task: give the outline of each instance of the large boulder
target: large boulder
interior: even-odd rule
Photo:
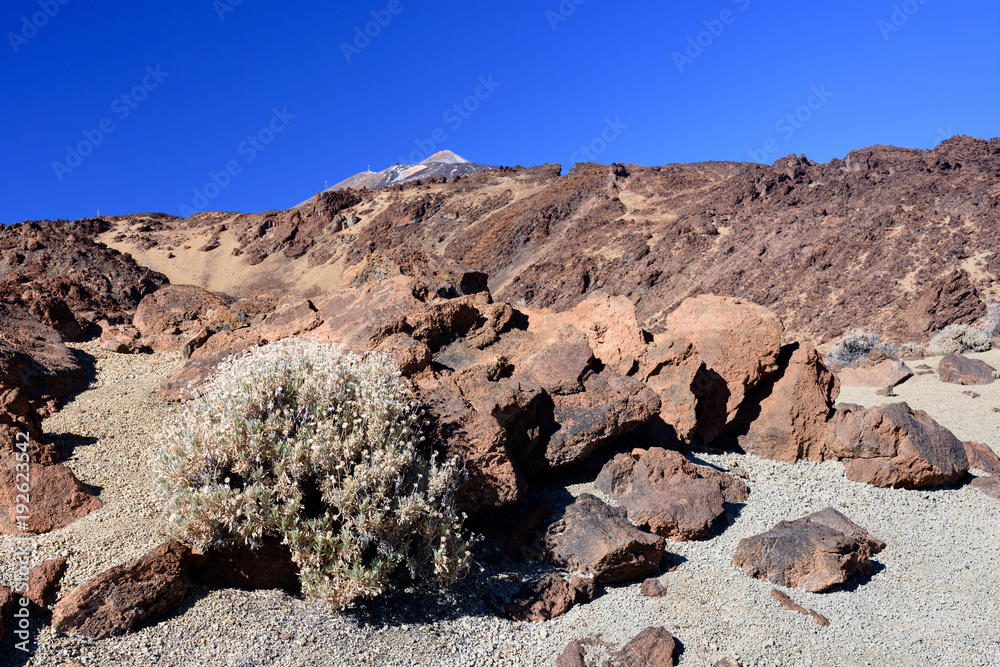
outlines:
[[[976,385],[991,384],[995,379],[996,369],[983,361],[956,354],[949,354],[941,358],[938,368],[939,378],[942,382],[963,385]]]
[[[117,566],[98,575],[62,597],[53,608],[52,626],[56,631],[99,639],[126,634],[169,616],[181,605],[190,585],[189,570],[191,563],[191,551],[177,542],[167,542],[132,563]]]
[[[813,592],[822,592],[847,581],[869,563],[871,556],[883,550],[886,545],[839,512],[831,508],[827,508],[793,521],[782,521],[766,532],[740,541],[732,562],[746,571],[749,576],[767,580],[779,586],[801,588]]]
[[[748,491],[744,483],[728,474],[706,467],[694,465],[678,452],[656,447],[647,450],[637,449],[629,453],[618,454],[603,468],[595,482],[595,487],[616,501],[627,513],[629,519],[656,534],[675,540],[690,540],[703,538],[707,535],[716,519],[724,513],[726,503],[741,503],[747,501]]]
[[[761,380],[775,371],[784,326],[776,315],[762,306],[736,298],[704,295],[686,299],[666,319],[666,329],[671,335],[684,337],[692,342],[706,369],[701,381],[693,386],[694,392],[699,401],[698,437],[704,444],[713,441],[735,415],[747,392]]]
[[[592,495],[581,494],[560,519],[549,526],[543,541],[543,553],[547,560],[566,569],[593,576],[597,584],[625,583],[648,577],[658,570],[664,551],[664,540],[640,530],[628,521],[625,510],[611,507]]]
[[[765,458],[792,463],[798,460],[823,460],[827,423],[833,412],[833,406],[839,391],[839,383],[836,376],[827,368],[810,342],[796,342],[782,347],[778,361],[779,371],[755,388],[741,407],[736,419],[737,426],[745,428],[745,434],[738,436],[738,442],[744,451]]]
[[[43,324],[21,307],[0,301],[0,386],[11,388],[20,388],[25,396],[35,404],[41,404],[53,398],[63,398],[80,391],[86,387],[88,380],[86,372],[74,354],[65,344],[60,334],[50,327]]]
[[[1000,476],[1000,456],[997,455],[992,448],[985,444],[973,442],[964,442],[963,444],[969,464],[969,467],[984,471],[994,475]]]
[[[947,429],[936,422],[924,411],[911,409],[904,401],[866,409],[855,406],[846,406],[839,409],[831,420],[827,433],[827,457],[845,461],[848,479],[881,487],[906,488],[924,488],[960,482],[970,468],[963,444]]]

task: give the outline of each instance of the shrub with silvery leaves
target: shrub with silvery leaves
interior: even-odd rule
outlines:
[[[387,355],[345,353],[335,346],[299,342],[261,347],[225,361],[197,397],[188,404],[157,459],[159,493],[168,508],[179,537],[202,548],[240,542],[255,546],[265,536],[277,536],[289,547],[300,570],[304,593],[338,606],[383,593],[396,569],[405,564],[417,586],[453,583],[469,564],[469,540],[463,536],[463,517],[456,508],[455,495],[464,477],[457,461],[436,459],[422,434],[422,417],[397,369]]]
[[[955,354],[962,354],[968,352],[980,352],[989,350],[991,346],[991,337],[981,330],[967,324],[952,324],[947,326],[932,338],[929,345],[929,349],[936,354],[940,355]]]
[[[899,355],[899,348],[894,344],[881,340],[877,334],[856,331],[846,335],[835,343],[827,360],[832,363],[838,363],[843,366],[847,366],[856,361],[860,361],[868,357],[872,350],[880,349],[893,355]]]

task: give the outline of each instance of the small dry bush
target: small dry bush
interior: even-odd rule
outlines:
[[[868,357],[872,350],[880,349],[894,355],[899,354],[899,348],[894,344],[881,340],[877,334],[856,331],[846,335],[835,344],[827,358],[829,362],[839,363],[843,366],[847,366],[856,361],[860,361]]]
[[[290,548],[301,573],[304,592],[339,606],[384,592],[396,568],[405,564],[417,586],[452,584],[467,566],[470,554],[454,498],[463,476],[456,461],[437,461],[423,438],[420,411],[390,359],[384,355],[344,353],[336,347],[311,343],[267,345],[224,362],[200,396],[189,403],[158,458],[158,488],[181,538],[202,548],[236,541],[254,545],[265,535],[279,536]]]
[[[987,351],[991,348],[991,337],[979,329],[967,324],[952,324],[947,326],[932,338],[928,346],[931,351],[940,355]]]

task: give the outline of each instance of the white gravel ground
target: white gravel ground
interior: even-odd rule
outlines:
[[[536,563],[516,565],[489,556],[499,548],[494,541],[482,544],[483,562],[455,589],[434,598],[405,593],[343,613],[279,592],[192,589],[180,615],[128,637],[96,642],[54,633],[39,622],[31,665],[58,665],[70,659],[84,665],[221,665],[247,667],[259,665],[552,665],[569,641],[592,633],[619,644],[649,625],[665,625],[684,646],[680,665],[712,665],[721,658],[738,657],[744,666],[1000,665],[1000,520],[1000,503],[969,487],[922,492],[880,489],[847,481],[839,462],[788,465],[741,455],[701,455],[700,462],[727,468],[734,460],[749,473],[750,499],[744,507],[729,514],[708,541],[667,544],[676,568],[659,577],[670,592],[663,598],[644,598],[636,585],[608,588],[595,602],[574,608],[563,618],[539,624],[518,624],[495,617],[479,595],[510,596],[521,585],[516,579],[541,576],[546,567]],[[155,395],[154,388],[181,363],[178,357],[113,355],[87,343],[76,347],[96,357],[98,382],[44,425],[49,433],[75,433],[69,464],[84,482],[101,487],[105,507],[63,530],[32,539],[37,562],[64,553],[70,558],[63,591],[112,565],[134,559],[163,540],[165,523],[149,497],[151,474],[148,463],[160,426],[178,413]],[[795,601],[828,617],[832,625],[822,628],[811,618],[784,609],[770,596],[771,584],[748,577],[729,562],[740,538],[831,505],[887,543],[871,575],[822,595],[784,588]],[[973,400],[931,376],[920,376],[898,388],[899,398],[877,397],[872,390],[843,390],[841,400],[869,405],[903,399],[928,412],[963,438],[1000,446],[1000,385],[973,388],[983,396]],[[547,494],[566,505],[572,495],[588,490],[596,469],[592,465]],[[7,637],[0,647],[0,665],[25,665]],[[13,574],[6,560],[0,565],[0,583],[10,583]],[[0,537],[0,550],[10,553],[15,538]],[[987,361],[1000,368],[1000,353],[987,353]]]

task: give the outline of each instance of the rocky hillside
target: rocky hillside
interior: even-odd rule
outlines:
[[[955,137],[928,151],[874,146],[822,164],[791,155],[770,166],[747,163],[698,163],[661,166],[579,164],[562,176],[558,165],[496,169],[450,179],[427,179],[373,191],[346,189],[320,194],[296,209],[252,214],[202,214],[185,219],[137,214],[111,219],[111,228],[95,237],[177,282],[192,283],[240,296],[266,289],[312,296],[377,275],[407,274],[423,278],[456,263],[488,275],[491,292],[499,299],[535,307],[570,308],[596,290],[627,297],[636,304],[642,326],[655,332],[684,298],[703,293],[737,296],[768,306],[782,318],[790,332],[823,341],[859,326],[899,340],[921,340],[948,321],[971,321],[984,312],[984,301],[997,296],[993,284],[1000,240],[1000,141]]]

